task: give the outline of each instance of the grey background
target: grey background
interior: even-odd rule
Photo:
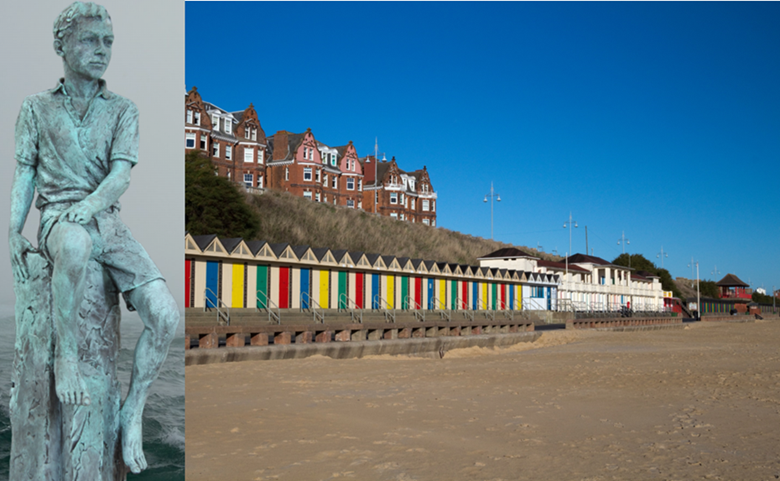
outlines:
[[[139,163],[133,168],[130,188],[121,198],[121,217],[161,270],[180,308],[184,307],[184,265],[183,244],[184,230],[183,103],[185,91],[184,74],[184,0],[107,0],[95,2],[105,6],[112,18],[115,38],[111,62],[104,77],[110,90],[134,101],[140,110],[140,142]],[[62,61],[54,52],[52,30],[54,20],[72,1],[45,0],[32,2],[16,1],[6,3],[0,16],[0,44],[4,45],[0,96],[0,305],[12,304],[14,297],[7,238],[10,203],[10,192],[15,164],[14,155],[14,125],[23,99],[28,95],[52,88],[63,74]],[[23,233],[35,246],[39,218],[37,210],[33,205]]]

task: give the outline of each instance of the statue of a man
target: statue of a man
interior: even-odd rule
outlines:
[[[95,259],[122,295],[129,309],[137,311],[146,326],[136,345],[130,389],[118,415],[124,464],[135,474],[147,467],[142,447],[142,415],[150,385],[158,374],[179,321],[178,308],[159,270],[119,217],[119,198],[129,186],[131,169],[138,161],[138,111],[133,102],[109,91],[101,78],[109,65],[114,37],[111,20],[104,7],[91,3],[75,2],[59,15],[54,25],[54,51],[63,59],[64,75],[53,89],[26,97],[16,124],[16,167],[12,190],[9,242],[12,266],[18,290],[30,276],[25,256],[35,250],[22,233],[36,188],[38,193],[36,205],[41,214],[37,248],[50,265],[52,314],[55,326],[53,367],[56,396],[63,405],[88,406],[92,400],[79,365],[79,307],[84,303],[88,263]]]

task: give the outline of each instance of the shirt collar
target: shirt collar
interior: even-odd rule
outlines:
[[[112,94],[108,91],[106,81],[103,79],[98,79],[99,89],[97,96],[100,96],[107,100],[110,99]],[[66,90],[64,82],[64,78],[60,78],[57,84],[53,90],[52,88],[52,92],[62,92],[64,95],[69,96]]]

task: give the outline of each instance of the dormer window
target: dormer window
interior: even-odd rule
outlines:
[[[229,134],[232,134],[232,122],[230,118],[225,118],[225,132]]]
[[[201,125],[201,113],[197,111],[195,111],[194,114],[194,124],[197,125]]]
[[[219,131],[220,130],[219,125],[219,116],[216,114],[212,114],[212,122],[213,128],[215,131]]]
[[[253,127],[251,135],[251,139],[252,141],[256,141],[257,139],[257,129]]]

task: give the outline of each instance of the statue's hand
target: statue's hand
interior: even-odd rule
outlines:
[[[87,198],[75,204],[70,207],[59,216],[59,221],[66,221],[81,224],[87,224],[98,211],[98,210]]]
[[[13,272],[15,278],[25,280],[28,278],[29,274],[24,256],[27,252],[34,251],[33,247],[30,243],[21,233],[15,232],[11,232],[9,235],[9,245]]]

